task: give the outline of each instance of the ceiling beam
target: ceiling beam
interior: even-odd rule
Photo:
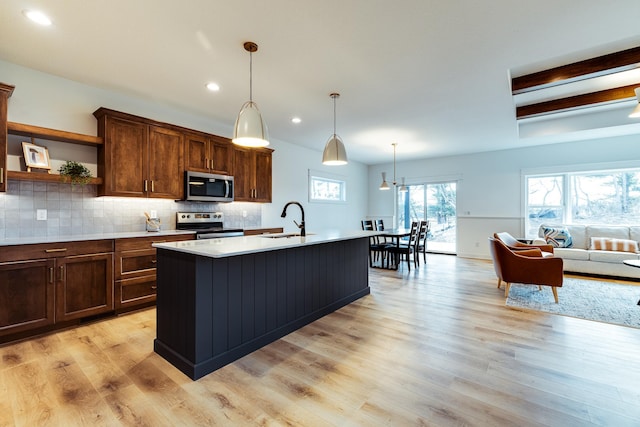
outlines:
[[[640,67],[640,47],[635,47],[626,50],[605,55],[525,75],[518,77],[512,78],[512,94],[518,94],[560,85],[575,81],[607,75]]]
[[[599,104],[633,98],[635,98],[634,88],[640,87],[640,83],[636,84],[589,93],[563,98],[532,104],[520,106],[516,107],[516,118],[519,119],[566,110],[574,109],[590,105]]]

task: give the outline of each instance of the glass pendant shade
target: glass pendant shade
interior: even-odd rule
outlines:
[[[636,98],[638,101],[638,103],[635,108],[628,117],[631,118],[640,118],[640,88],[636,88],[635,90]]]
[[[248,147],[264,147],[269,145],[268,136],[268,132],[266,124],[263,119],[256,103],[252,101],[248,101],[242,106],[235,123],[232,141],[235,144]]]
[[[382,177],[382,182],[379,188],[381,190],[389,190],[390,188],[390,187],[386,181],[386,173],[384,172],[381,173]]]
[[[333,134],[327,142],[323,154],[323,158],[322,163],[326,165],[343,165],[348,163],[348,161],[345,147],[341,139],[337,134]]]

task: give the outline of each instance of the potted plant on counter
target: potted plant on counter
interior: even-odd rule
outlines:
[[[91,174],[88,168],[82,164],[78,162],[74,161],[66,161],[59,169],[60,175],[63,182],[71,182],[72,185],[77,184],[84,185],[90,182],[91,178]]]

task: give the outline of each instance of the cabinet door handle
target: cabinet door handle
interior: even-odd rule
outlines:
[[[157,288],[157,286],[151,286],[152,291],[153,290],[156,290]]]
[[[64,266],[62,265],[60,266],[59,267],[59,280],[62,281],[64,276]]]
[[[54,279],[54,269],[55,268],[51,267],[49,269],[49,283],[53,283]]]
[[[157,262],[157,260],[151,260],[152,265],[153,264],[156,264]]]
[[[45,249],[45,253],[49,253],[66,252],[67,250],[67,248],[56,248],[54,249]]]
[[[154,192],[154,182],[155,181],[151,180],[151,192]]]
[[[3,184],[4,182],[4,168],[0,168],[0,184]]]
[[[144,180],[144,192],[148,192],[148,181],[146,180]]]
[[[214,170],[215,169],[214,166],[214,161],[215,160],[211,159],[210,164],[210,169]]]
[[[207,169],[209,168],[209,160],[210,159],[206,158],[204,160],[205,167],[204,165],[205,169]]]

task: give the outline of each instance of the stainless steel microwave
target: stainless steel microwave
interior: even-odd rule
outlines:
[[[212,202],[232,202],[234,199],[234,176],[221,175],[197,172],[185,171],[185,200],[189,201]]]

